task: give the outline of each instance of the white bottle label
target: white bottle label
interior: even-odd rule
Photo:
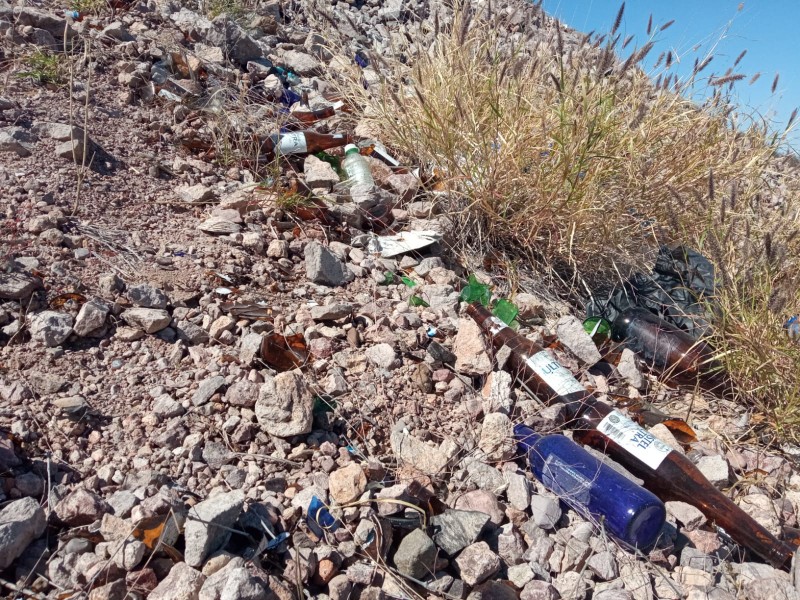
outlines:
[[[281,155],[307,153],[307,148],[305,136],[303,132],[291,132],[293,133],[282,134],[279,136],[279,140],[276,146],[275,153]]]
[[[591,481],[558,456],[551,454],[546,458],[542,471],[542,483],[561,499],[584,515],[586,514],[586,507],[590,500]]]
[[[565,396],[577,392],[585,392],[585,388],[577,381],[570,371],[558,363],[556,359],[546,350],[544,350],[528,358],[526,362],[539,377],[559,396]]]
[[[489,331],[492,336],[496,335],[508,326],[496,316],[492,316],[488,318],[492,326],[489,327]]]
[[[613,410],[598,424],[597,430],[611,439],[628,452],[652,469],[657,469],[664,459],[672,450],[669,446],[658,439],[639,425],[618,411]]]

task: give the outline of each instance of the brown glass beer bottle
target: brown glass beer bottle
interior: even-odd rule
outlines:
[[[620,412],[601,402],[584,388],[567,369],[560,365],[550,352],[515,332],[482,306],[470,304],[466,311],[490,337],[495,350],[507,345],[512,352],[505,366],[532,393],[546,404],[563,403],[566,414],[567,426],[575,430],[573,436],[576,441],[593,447],[605,453],[644,481],[644,486],[665,501],[678,500],[694,505],[713,523],[724,530],[732,539],[776,567],[788,569],[795,549],[776,538],[706,480],[691,461],[662,442]]]
[[[305,124],[312,124],[325,119],[332,117],[343,110],[344,106],[344,102],[337,102],[332,105],[329,105],[322,108],[315,109],[307,108],[294,110],[290,113],[293,118]]]
[[[262,150],[267,156],[301,154],[312,154],[351,143],[351,138],[349,134],[323,134],[310,130],[276,134],[260,139]]]
[[[611,336],[613,341],[621,343],[635,353],[653,370],[664,373],[666,380],[675,384],[692,385],[699,383],[706,387],[715,388],[724,384],[724,380],[719,365],[714,361],[712,349],[706,344],[693,338],[684,331],[674,326],[645,309],[637,308],[629,308],[621,313],[612,323]]]

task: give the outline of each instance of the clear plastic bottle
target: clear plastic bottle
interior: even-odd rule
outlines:
[[[657,540],[665,520],[666,513],[664,504],[655,495],[601,462],[578,444],[561,434],[540,435],[524,425],[516,425],[514,431],[520,452],[528,457],[533,474],[562,500],[585,518],[602,525],[606,532],[628,547],[646,550],[652,547]]]
[[[345,146],[345,156],[342,162],[342,166],[347,176],[347,184],[352,187],[359,185],[374,185],[374,180],[371,173],[369,165],[364,157],[360,155],[358,147],[352,143]]]

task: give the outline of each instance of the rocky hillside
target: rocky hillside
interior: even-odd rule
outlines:
[[[452,21],[452,8],[432,0],[335,2],[322,8],[304,0],[182,5],[174,1],[79,3],[67,16],[59,3],[8,4],[0,0],[3,81],[0,88],[0,587],[7,598],[202,600],[321,598],[495,598],[599,600],[800,598],[796,575],[780,571],[749,557],[690,504],[667,503],[668,519],[656,549],[638,556],[619,547],[598,524],[586,522],[534,479],[513,444],[512,425],[524,421],[550,430],[559,426],[557,409],[543,408],[504,372],[458,296],[468,277],[447,243],[457,237],[449,219],[437,213],[435,181],[377,151],[366,157],[376,186],[347,186],[334,168],[343,148],[270,160],[266,138],[281,128],[302,129],[303,95],[314,110],[336,103],[336,74],[358,63],[366,85],[381,78],[380,68],[366,57],[401,52],[409,40],[429,41]],[[556,332],[558,358],[603,399],[654,397],[663,412],[690,417],[698,441],[682,445],[663,424],[651,431],[679,452],[689,452],[705,476],[772,532],[797,525],[800,479],[791,460],[752,444],[748,412],[716,398],[661,388],[629,352],[613,372],[589,369],[600,356],[569,307],[543,300],[546,289],[516,295],[524,334],[534,339]],[[344,133],[372,148],[355,106],[311,125],[319,133]],[[558,26],[530,4],[508,2],[508,32]],[[392,253],[389,235],[429,231],[421,248]],[[325,45],[333,26],[346,45]],[[581,37],[565,30],[565,45],[576,45]]]

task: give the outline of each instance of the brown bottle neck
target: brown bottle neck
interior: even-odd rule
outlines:
[[[510,370],[530,393],[547,405],[559,403],[564,405],[565,416],[571,427],[583,428],[596,426],[611,409],[600,402],[573,377],[571,373],[557,362],[550,352],[538,344],[517,333],[482,306],[475,304],[469,304],[466,311],[490,337],[493,347],[498,350],[505,346],[511,351],[508,361]]]

